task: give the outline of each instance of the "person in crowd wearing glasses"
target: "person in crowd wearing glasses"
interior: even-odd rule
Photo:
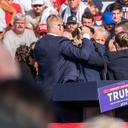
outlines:
[[[27,44],[25,45],[30,46],[30,44],[37,41],[37,39],[33,31],[28,29],[26,29],[26,16],[24,14],[18,13],[17,13],[14,19],[14,25],[13,29],[6,32],[4,36],[3,41],[4,44],[8,49],[11,53],[12,57],[15,58],[15,54],[16,50],[20,45],[24,45]]]
[[[32,0],[31,6],[32,4],[32,9],[29,11],[28,11],[26,15],[28,16],[26,16],[27,18],[27,23],[28,21],[27,25],[27,29],[28,28],[35,30],[35,31],[38,37],[39,36],[40,38],[40,34],[45,33],[47,33],[47,27],[46,23],[47,17],[51,14],[58,14],[58,12],[51,6],[46,6],[43,0]]]

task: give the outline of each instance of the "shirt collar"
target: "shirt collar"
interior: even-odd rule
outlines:
[[[52,33],[47,33],[47,35],[59,36],[59,35]]]

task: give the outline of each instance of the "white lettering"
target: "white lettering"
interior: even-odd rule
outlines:
[[[113,93],[113,98],[114,100],[118,100],[119,99],[118,94],[118,92],[116,91],[114,92]]]
[[[124,90],[119,90],[119,96],[120,98],[124,98]]]
[[[107,95],[109,96],[109,100],[111,103],[112,100],[112,96],[111,98],[112,94],[113,93],[109,93]]]
[[[128,89],[126,88],[125,87],[125,92],[126,98],[128,95]]]
[[[106,95],[109,97],[109,101],[112,102],[118,100],[120,100],[124,98],[124,101],[128,96],[128,88],[124,88],[126,89],[123,89],[109,93]]]

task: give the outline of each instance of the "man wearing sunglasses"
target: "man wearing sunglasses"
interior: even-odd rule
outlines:
[[[28,23],[27,27],[35,30],[35,31],[40,33],[47,32],[46,22],[47,18],[50,14],[57,14],[57,11],[52,7],[50,7],[46,6],[43,0],[32,0],[32,4],[30,5],[32,5],[32,9],[31,10],[27,12],[27,19]],[[42,27],[43,26],[45,27]]]

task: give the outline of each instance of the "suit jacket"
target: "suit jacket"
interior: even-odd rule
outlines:
[[[110,52],[106,53],[106,54],[108,61],[108,79],[113,80],[128,80],[128,50],[121,50],[123,51],[114,52]]]
[[[103,78],[102,75],[102,70],[104,69],[104,65],[105,61],[104,63],[103,59],[105,51],[105,47],[102,45],[92,41],[90,41],[90,47],[91,53],[90,51],[89,59],[86,61],[80,61],[80,72],[81,70],[80,75],[81,82],[82,81],[98,81],[102,79]]]
[[[59,36],[47,35],[38,41],[37,42],[35,48],[35,57],[38,63],[39,67],[38,77],[42,82],[45,87],[50,89],[51,87],[52,89],[52,85],[58,83],[63,83],[69,81],[77,81],[77,80],[79,76],[79,72],[75,63],[74,62],[74,61],[79,60],[88,60],[90,52],[90,43],[88,43],[88,39],[82,46],[83,47],[77,47],[72,44],[71,41],[65,38]]]

